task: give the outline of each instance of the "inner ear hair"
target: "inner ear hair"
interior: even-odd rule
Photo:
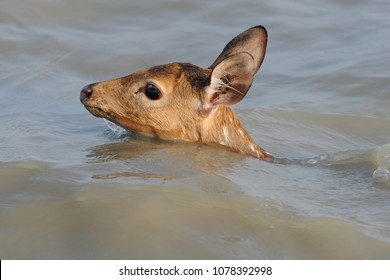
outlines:
[[[244,98],[250,87],[253,81],[254,76],[260,67],[263,61],[266,49],[267,41],[267,30],[262,26],[255,26],[243,32],[231,40],[225,47],[221,53],[210,67],[211,73],[207,79],[208,83],[204,88],[203,111],[207,113],[212,111],[216,106],[220,105],[231,106],[239,102]]]
[[[210,83],[206,89],[206,93],[208,97],[207,101],[213,105],[224,105],[231,106],[239,102],[244,98],[252,83],[254,74],[256,73],[255,64],[252,55],[246,52],[242,52],[230,56],[214,67],[210,76]]]

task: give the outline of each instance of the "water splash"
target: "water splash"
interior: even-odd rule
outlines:
[[[374,152],[374,160],[377,166],[377,168],[373,173],[373,179],[375,184],[384,185],[382,186],[390,187],[390,143],[376,149]]]
[[[337,152],[332,154],[322,154],[312,158],[302,159],[291,159],[279,158],[271,159],[270,162],[282,164],[296,164],[305,166],[324,167],[333,167],[348,166],[364,164],[373,162],[371,161],[372,154],[372,149],[368,150],[357,150]]]
[[[372,180],[374,185],[387,188],[390,188],[390,143],[376,149],[345,151],[332,154],[323,154],[313,158],[298,160],[300,159],[294,159],[276,158],[269,161],[273,163],[284,164],[292,164],[317,167],[324,167],[336,169],[348,169],[357,168],[359,171],[374,166],[375,170],[372,174]],[[364,169],[360,169],[363,165]]]
[[[120,136],[126,133],[128,133],[128,131],[112,122],[106,119],[103,119],[108,128],[112,131],[114,135]]]

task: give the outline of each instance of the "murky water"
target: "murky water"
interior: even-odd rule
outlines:
[[[390,134],[390,7],[386,1],[230,1],[115,1],[3,0],[0,6],[0,258],[99,259],[111,258],[142,259],[215,259],[251,258],[256,259],[341,259],[390,259],[390,186],[389,182]],[[162,141],[133,134],[111,131],[102,120],[92,117],[79,102],[79,91],[88,83],[123,76],[144,67],[175,61],[189,62],[208,67],[231,38],[247,28],[259,24],[265,25],[270,33],[266,59],[248,95],[234,110],[258,143],[277,157],[286,159],[271,163],[257,160],[217,148],[176,141]]]

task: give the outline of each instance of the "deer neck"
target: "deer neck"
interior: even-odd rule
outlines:
[[[263,149],[253,140],[230,107],[222,106],[218,106],[211,115],[206,118],[202,123],[201,134],[202,142],[208,144],[214,144],[221,145],[233,151],[241,153],[250,156],[262,159],[271,157],[271,155]]]

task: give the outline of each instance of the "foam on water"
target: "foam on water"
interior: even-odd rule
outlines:
[[[389,187],[390,187],[390,143],[376,149],[374,153],[374,159],[377,166],[377,168],[373,173],[373,179],[376,184],[383,185]]]

